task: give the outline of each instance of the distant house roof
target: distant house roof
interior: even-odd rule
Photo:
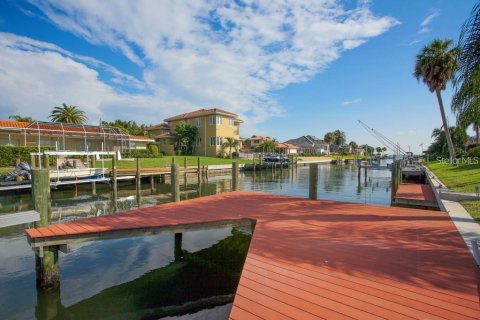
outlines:
[[[277,148],[288,149],[298,149],[298,147],[292,144],[286,143],[278,143],[277,146]]]
[[[261,136],[257,136],[255,135],[251,137],[250,140],[268,141],[274,140],[270,137],[266,136],[266,137]]]
[[[19,129],[28,127],[30,124],[30,122],[23,122],[12,120],[0,120],[0,128],[19,128]]]
[[[143,136],[129,135],[129,140],[134,141],[140,141],[155,142],[155,140],[154,139]]]
[[[162,129],[166,130],[170,130],[170,125],[167,123],[161,123],[159,124],[150,126],[145,128],[146,131]]]
[[[234,117],[235,118],[239,117],[238,116],[237,114],[226,111],[221,109],[215,108],[211,109],[201,109],[186,113],[175,116],[165,119],[163,120],[166,122],[174,121],[177,120],[188,119],[214,114],[221,114]],[[237,121],[241,121],[240,119],[236,119]]]
[[[326,145],[325,144],[324,140],[323,140],[311,135],[305,135],[295,139],[291,139],[284,142],[285,143],[294,145],[298,147],[303,147],[310,148],[315,146],[324,145]]]

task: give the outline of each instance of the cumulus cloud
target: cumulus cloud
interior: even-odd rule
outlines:
[[[166,116],[200,107],[221,107],[240,114],[246,120],[244,128],[250,128],[272,116],[282,115],[282,110],[271,93],[292,84],[307,81],[327,67],[345,51],[359,46],[369,39],[380,35],[399,22],[392,18],[375,16],[366,2],[348,10],[337,1],[258,1],[253,3],[202,1],[66,1],[54,0],[44,1],[30,0],[49,21],[61,29],[72,33],[96,46],[107,46],[130,60],[143,70],[141,79],[136,79],[103,62],[75,55],[51,44],[35,44],[33,39],[26,39],[3,34],[16,44],[1,47],[0,67],[14,73],[17,67],[23,72],[22,61],[32,59],[31,71],[26,78],[43,86],[43,90],[31,91],[32,100],[24,103],[25,107],[34,100],[50,106],[53,101],[70,101],[75,104],[88,106],[89,114],[101,115],[107,113],[111,116],[141,120],[155,114],[157,123]],[[81,80],[76,94],[68,95],[75,89],[64,90],[63,78],[68,76],[68,70]],[[5,55],[15,55],[19,58],[14,66],[6,66]],[[119,82],[137,89],[134,93],[123,92],[116,86]],[[98,68],[111,75],[112,81],[100,80]],[[25,90],[25,85],[20,80],[16,85]],[[7,92],[1,84],[2,96]],[[56,72],[47,72],[50,66]]]

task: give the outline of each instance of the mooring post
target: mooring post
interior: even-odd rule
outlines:
[[[317,200],[317,195],[318,175],[318,164],[316,163],[311,163],[309,166],[309,199],[316,200]]]
[[[117,208],[117,163],[116,154],[114,154],[112,158],[112,178],[111,176],[112,182],[112,204],[114,212],[116,212]]]
[[[173,163],[171,166],[171,193],[172,201],[177,202],[181,201],[180,200],[180,191],[179,182],[178,171],[179,169],[177,164]]]
[[[173,155],[172,160],[172,164],[176,163],[175,162],[175,157]]]
[[[49,169],[49,155],[46,153],[44,153],[43,156],[43,168],[47,169],[48,171]]]
[[[91,168],[94,169],[95,169],[96,165],[96,156],[94,155],[93,154],[90,158]],[[92,194],[94,197],[97,193],[96,192],[96,183],[94,180],[92,183]]]
[[[175,233],[174,250],[174,255],[175,261],[179,260],[183,258],[182,239],[182,233]]]
[[[361,176],[361,167],[359,164],[358,169],[358,178],[362,177]]]
[[[16,158],[15,162],[15,166],[17,166],[21,163],[21,159],[20,158]]]
[[[155,190],[155,184],[154,175],[151,175],[150,178],[150,188],[153,193]]]
[[[198,181],[197,181],[199,185],[201,182],[201,162],[200,157],[197,157],[197,167]]]
[[[32,155],[31,153],[30,158],[30,163],[31,169],[37,168],[36,167],[36,159],[35,155]]]
[[[184,169],[188,168],[187,167],[187,159],[188,158],[184,157]]]
[[[256,155],[253,155],[253,172],[255,176],[256,169],[255,156]]]
[[[238,175],[239,167],[237,162],[233,162],[232,165],[232,183],[231,190],[233,191],[237,191],[238,189]]]
[[[395,199],[396,187],[397,180],[396,177],[396,163],[394,162],[392,163],[391,172],[391,204],[393,204]]]
[[[60,280],[58,253],[58,246],[47,246],[39,248],[35,253],[36,271],[36,279],[37,287],[42,288],[59,288]],[[40,220],[35,223],[35,227],[41,227],[50,225],[51,213],[51,203],[50,184],[49,169],[34,169],[32,172],[32,196],[34,209],[40,214]]]
[[[141,174],[140,159],[138,156],[136,159],[136,174],[135,178],[136,184],[136,194],[137,206],[140,207],[141,205]]]

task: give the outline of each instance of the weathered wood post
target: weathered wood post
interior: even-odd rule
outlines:
[[[136,173],[135,177],[136,187],[136,197],[137,207],[140,207],[141,205],[141,172],[140,159],[138,156],[136,159]]]
[[[396,189],[397,180],[396,175],[397,171],[397,167],[395,162],[393,162],[391,168],[391,204],[393,204],[395,199]]]
[[[231,191],[237,191],[238,189],[238,177],[239,167],[237,162],[233,162],[232,165],[232,182]]]
[[[187,167],[187,159],[188,158],[184,157],[184,169],[188,168]]]
[[[255,156],[253,156],[253,173],[255,176],[256,169]]]
[[[358,178],[362,177],[361,176],[361,167],[359,164],[358,169]]]
[[[201,162],[200,157],[197,157],[197,182],[200,186],[201,180]]]
[[[155,190],[155,184],[154,175],[151,175],[150,178],[150,187],[152,194]]]
[[[96,157],[97,156],[93,155],[89,158],[91,159],[90,161],[92,170],[93,169],[95,169],[96,165]],[[94,180],[92,183],[92,195],[95,196],[97,194],[96,189],[96,183]]]
[[[182,239],[182,233],[175,233],[174,250],[174,255],[175,261],[177,261],[183,258]]]
[[[111,175],[112,183],[112,203],[113,211],[116,212],[117,208],[117,163],[116,154],[114,154],[112,158],[112,177]]]
[[[317,200],[317,196],[318,176],[318,164],[316,163],[311,163],[309,166],[309,199],[316,200]]]
[[[172,164],[176,163],[175,162],[175,157],[173,155],[172,160]]]
[[[15,166],[17,166],[21,163],[21,159],[20,158],[16,158],[15,162]]]
[[[49,169],[49,155],[45,153],[43,155],[43,168],[47,169],[48,171]]]
[[[39,248],[35,255],[36,269],[36,279],[37,287],[42,288],[59,288],[60,280],[58,253],[58,246],[47,246]],[[34,209],[40,214],[40,220],[35,223],[35,227],[41,227],[50,225],[51,213],[51,203],[50,184],[49,169],[34,169],[32,172],[32,196]]]
[[[30,154],[30,163],[31,169],[37,168],[36,167],[36,159],[35,155]]]
[[[177,202],[181,201],[180,200],[180,193],[179,180],[178,173],[179,169],[177,164],[173,163],[171,166],[171,191],[172,201]]]

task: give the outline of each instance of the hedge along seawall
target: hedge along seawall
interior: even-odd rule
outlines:
[[[29,162],[30,158],[30,153],[34,152],[38,152],[38,147],[33,146],[29,147],[4,146],[0,146],[0,167],[15,166],[16,159],[18,158],[22,161],[26,161]],[[51,150],[55,150],[55,147],[41,147],[40,150],[42,151]],[[55,157],[50,156],[49,161],[50,165],[55,165]]]

